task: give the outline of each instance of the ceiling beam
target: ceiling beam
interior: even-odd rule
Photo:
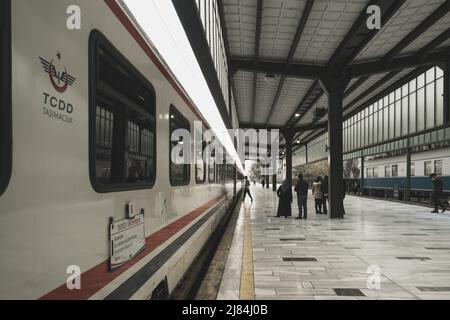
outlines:
[[[317,79],[312,85],[307,93],[303,99],[300,103],[295,112],[290,118],[288,122],[285,126],[288,127],[293,127],[305,117],[308,112],[317,102],[321,98],[324,93],[319,81]],[[296,116],[298,113],[299,117]]]
[[[326,66],[297,63],[292,63],[289,68],[286,68],[286,63],[282,62],[266,61],[257,61],[255,64],[253,60],[249,60],[234,58],[232,57],[230,67],[235,71],[240,70],[245,71],[249,71],[267,74],[272,75],[279,75],[288,77],[292,77],[310,79],[316,79],[321,76],[325,74],[326,70]]]
[[[369,77],[376,74],[405,69],[406,68],[431,65],[445,61],[450,52],[450,48],[445,48],[438,51],[429,52],[420,50],[417,54],[395,58],[390,65],[384,65],[382,59],[373,61],[354,63],[348,67],[349,74],[351,78]],[[289,77],[296,77],[316,80],[317,78],[325,75],[327,70],[325,66],[292,63],[290,69],[286,71],[284,63],[259,61],[255,65],[249,60],[241,60],[233,59],[231,62],[231,67],[241,70],[254,71],[269,74],[277,74]],[[432,47],[431,43],[428,49]],[[419,57],[419,52],[421,57]]]
[[[367,17],[368,19],[367,8],[372,5],[375,5],[379,7],[381,11],[381,15],[383,26],[390,20],[406,1],[407,0],[373,0],[368,4],[352,26],[352,27],[338,47],[331,58],[328,65],[329,69],[344,69],[353,62],[353,61],[371,41],[380,30],[375,29],[371,30],[367,28]]]
[[[420,50],[417,54],[419,60],[424,60],[430,53],[433,50],[444,42],[448,40],[450,37],[450,28],[449,28],[443,32],[424,47]]]
[[[412,67],[429,66],[443,62],[448,58],[449,50],[448,48],[443,50],[429,53],[421,52],[419,58],[419,54],[408,56],[399,57],[392,60],[390,64],[386,65],[383,59],[376,61],[361,63],[357,63],[350,66],[349,70],[352,77],[365,76],[371,76],[375,74],[394,71],[401,70]]]
[[[247,123],[243,123],[245,122],[239,124],[241,129],[245,129],[266,130],[279,130],[283,129],[283,127],[274,125],[268,126],[265,124]]]
[[[421,35],[425,32],[431,27],[435,24],[449,12],[450,8],[450,0],[447,0],[415,28],[404,38],[387,53],[383,58],[383,64],[390,65],[393,61],[398,55]]]
[[[254,56],[252,62],[252,66],[256,66],[258,62],[260,47],[260,43],[262,23],[263,4],[263,0],[257,0],[257,15],[256,20],[255,41]],[[257,85],[257,72],[254,72],[253,81],[253,94],[252,101],[251,120],[254,124],[255,120],[256,109]]]
[[[364,77],[360,77],[351,87],[346,90],[344,94],[344,98],[348,97],[351,93],[352,93],[365,82],[370,78],[366,76],[362,76]]]
[[[450,0],[448,0],[443,4],[421,23],[379,61],[364,63],[353,65],[349,65],[358,55],[376,34],[378,30],[367,31],[366,21],[367,17],[365,10],[359,17],[346,37],[330,60],[328,68],[330,70],[338,68],[342,69],[342,66],[349,71],[351,77],[360,77],[358,86],[370,76],[377,73],[391,72],[376,83],[346,106],[346,109],[350,108],[372,91],[377,89],[396,75],[402,70],[413,66],[428,65],[432,65],[437,62],[444,62],[449,52],[439,53],[430,53],[436,46],[445,41],[444,39],[447,34],[445,32],[438,37],[435,42],[428,45],[419,53],[409,57],[404,57],[396,58],[397,54],[399,53],[449,12],[450,6]],[[397,1],[389,2],[384,0],[379,4],[382,11],[384,24],[393,17],[396,11],[402,6],[405,1]],[[366,30],[366,36],[356,45],[358,41],[355,37],[361,28]],[[353,86],[346,92],[353,90],[357,87]],[[372,1],[369,5],[373,4],[377,1]]]
[[[362,93],[357,97],[354,99],[344,107],[344,112],[349,109],[356,104],[365,97],[372,92],[378,89],[382,86],[384,85],[393,78],[401,72],[399,71],[393,71],[384,76],[369,88]]]
[[[301,133],[312,130],[323,129],[328,127],[328,122],[326,121],[322,121],[324,122],[317,122],[309,124],[302,125],[298,125],[293,128],[293,132],[296,133]]]
[[[390,85],[366,101],[353,110],[349,111],[348,104],[344,111],[344,120],[348,119],[362,110],[379,100],[393,91],[392,88],[397,88],[410,81],[415,78],[428,69],[428,67],[418,67],[391,85]],[[370,89],[365,92],[366,96]],[[377,83],[382,81],[383,79],[377,82]],[[361,94],[362,97],[365,94]]]
[[[230,117],[228,112],[228,108],[226,104],[221,85],[218,78],[214,62],[211,56],[210,48],[205,33],[201,19],[199,15],[195,0],[171,0],[174,6],[185,31],[197,60],[216,104],[223,120],[227,128],[231,128],[232,126]]]
[[[314,70],[305,66],[297,68],[291,65],[291,70],[301,71],[303,76],[309,75],[304,70],[313,71],[320,78],[334,69],[345,69],[359,54],[375,36],[380,31],[375,29],[370,31],[367,27],[367,8],[371,5],[377,5],[381,10],[382,21],[385,25],[395,14],[407,0],[372,0],[365,8],[353,25],[330,59],[327,68],[320,67],[321,70]],[[314,84],[310,91],[305,97],[295,114],[290,119],[287,125],[294,123],[294,125],[300,121],[324,93],[319,82]],[[367,79],[363,77],[348,90],[347,95],[352,92]],[[304,110],[300,118],[295,119],[295,115],[303,109]],[[305,105],[305,101],[311,101]],[[312,91],[316,94],[311,95]]]
[[[308,144],[312,141],[324,134],[328,131],[328,128],[326,128],[326,129],[318,131],[312,132],[309,135],[302,139],[302,143],[304,144]]]
[[[314,0],[308,0],[304,8],[303,13],[298,24],[296,32],[289,51],[285,67],[286,70],[289,70],[293,61],[295,53],[296,52],[302,35],[310,14],[314,4]],[[286,79],[286,75],[282,75],[275,96],[268,116],[266,122],[267,126],[272,116],[279,99]]]
[[[350,71],[348,74],[351,78],[360,77],[357,82],[348,89],[345,95],[348,96],[353,92],[372,75],[376,73],[392,71],[391,73],[383,78],[385,81],[394,76],[401,70],[416,64],[429,64],[434,57],[430,58],[429,61],[421,60],[415,56],[407,59],[403,58],[394,62],[389,60],[390,63],[386,63],[385,57],[379,61],[369,63],[366,65],[362,64],[355,67],[351,65],[353,61],[371,41],[380,30],[369,30],[366,25],[367,19],[367,7],[371,5],[375,5],[379,6],[381,10],[382,19],[384,26],[388,22],[403,5],[407,0],[378,0],[376,1],[371,1],[358,18],[331,58],[328,64],[328,73],[335,71]],[[382,85],[380,80],[363,94],[352,101],[350,105],[354,105],[368,93]],[[427,18],[428,22],[424,22],[417,28],[424,31],[428,29],[427,25],[432,21]],[[306,112],[301,115],[299,120],[305,116]],[[408,45],[405,39],[402,45]],[[399,50],[400,46],[396,46],[395,50]],[[435,20],[437,15],[432,15]],[[440,9],[444,9],[443,5]],[[309,109],[314,105],[312,104]]]
[[[397,81],[359,106],[354,110],[344,115],[344,121],[350,118],[362,110],[366,108],[375,102],[379,100],[388,94],[392,91],[391,87],[398,87],[410,81],[416,77],[420,74],[426,71],[427,68],[423,67],[419,67]],[[302,143],[308,143],[316,138],[322,134],[328,131],[328,129],[321,131],[316,135],[315,132],[311,132],[311,134],[302,139]],[[368,89],[365,93],[360,96],[367,95],[371,89]],[[385,81],[388,79],[386,75]],[[383,82],[382,78],[379,82]],[[375,87],[375,83],[372,87]],[[348,107],[345,108],[348,110]]]

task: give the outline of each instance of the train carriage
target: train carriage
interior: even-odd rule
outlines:
[[[0,266],[0,298],[17,299],[145,299],[169,294],[173,290],[236,198],[236,170],[231,166],[174,165],[169,158],[172,146],[171,133],[180,128],[193,131],[195,121],[202,121],[208,127],[208,119],[204,119],[155,50],[120,2],[111,0],[82,1],[82,26],[80,30],[68,30],[66,9],[74,3],[68,0],[54,1],[5,0],[0,2],[2,18],[1,37],[2,84],[0,147],[0,251],[2,255]],[[112,271],[110,224],[126,219],[130,207],[144,218],[145,246],[130,260]],[[80,287],[70,288],[66,282],[71,275],[70,265],[81,269]]]

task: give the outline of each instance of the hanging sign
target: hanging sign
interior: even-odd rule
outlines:
[[[145,223],[144,214],[140,214],[131,219],[125,219],[111,223],[110,226],[111,251],[110,264],[110,268],[113,270],[118,268],[131,260],[144,250],[145,246]]]

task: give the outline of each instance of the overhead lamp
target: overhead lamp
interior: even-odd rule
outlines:
[[[300,115],[301,114],[297,113],[295,115],[296,118],[300,117]]]

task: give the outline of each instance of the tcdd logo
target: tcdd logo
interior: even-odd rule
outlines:
[[[49,76],[50,81],[53,87],[56,91],[60,93],[64,93],[68,88],[68,87],[73,85],[76,79],[68,73],[66,67],[61,64],[62,56],[60,52],[57,52],[56,57],[57,61],[55,63],[55,58],[49,61],[39,56],[41,63],[44,70]]]

